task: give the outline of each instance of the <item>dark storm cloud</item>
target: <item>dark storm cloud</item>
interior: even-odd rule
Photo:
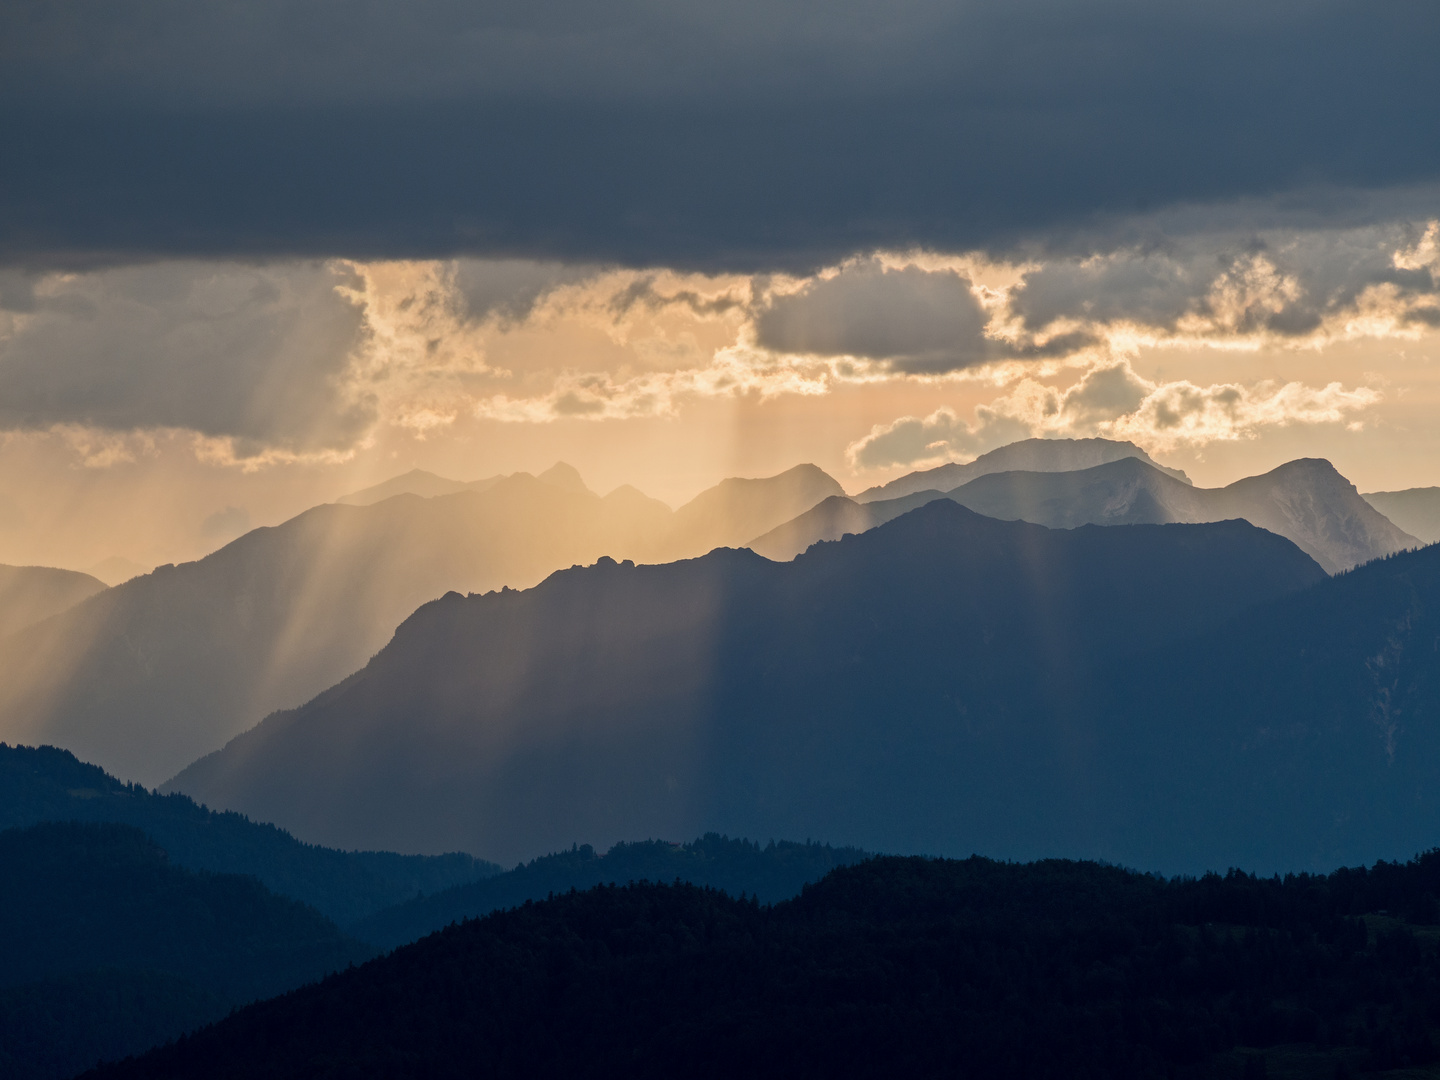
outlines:
[[[486,254],[522,258],[740,268],[805,267],[874,246],[994,247],[1186,201],[1256,200],[1306,190],[1312,203],[1337,191],[1440,181],[1440,96],[1433,92],[1440,10],[1431,0],[1236,2],[911,2],[663,3],[255,0],[180,5],[172,0],[15,0],[0,8],[0,251],[8,261],[35,264],[162,253]]]
[[[1416,226],[1395,225],[1363,229],[1228,235],[1220,233],[1179,238],[1148,248],[1123,248],[1098,258],[1056,258],[1029,272],[1011,297],[1011,309],[1031,331],[1041,331],[1057,320],[1128,321],[1173,334],[1185,319],[1228,333],[1268,333],[1288,338],[1311,333],[1328,317],[1353,313],[1364,291],[1382,286],[1400,303],[1415,309],[1440,291],[1435,267],[1403,256],[1427,241]]]
[[[833,277],[813,280],[796,294],[780,297],[756,318],[757,344],[779,351],[823,355],[847,355],[890,362],[896,369],[912,373],[956,370],[982,362],[992,354],[984,332],[988,317],[972,291],[970,281],[953,271],[930,272],[913,266],[889,270],[872,258],[846,267]]]

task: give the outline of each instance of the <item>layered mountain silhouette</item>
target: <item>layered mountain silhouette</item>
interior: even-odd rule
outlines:
[[[641,567],[609,561],[556,574],[531,591],[447,597],[419,609],[369,665],[300,709],[278,714],[182,772],[166,788],[277,823],[316,843],[409,851],[467,850],[505,862],[585,841],[600,845],[638,836],[691,836],[711,830],[742,836],[817,836],[874,850],[1035,852],[1060,842],[1053,815],[1085,780],[1086,744],[1073,708],[1102,664],[1182,639],[1264,601],[1323,580],[1321,567],[1288,541],[1243,522],[1060,530],[987,518],[942,499],[859,536],[815,547],[789,564],[726,548],[695,560]]]
[[[274,893],[307,903],[343,927],[421,893],[432,894],[500,872],[501,868],[460,853],[432,856],[405,856],[380,851],[341,851],[305,844],[272,825],[254,823],[237,814],[212,812],[182,795],[163,796],[133,784],[123,784],[94,765],[81,763],[70,752],[52,747],[14,747],[0,744],[0,830],[56,821],[124,824],[138,828],[167,852],[169,863],[192,870],[253,876]]]
[[[1006,445],[981,455],[969,463],[948,463],[935,468],[913,472],[888,483],[869,488],[854,497],[860,503],[894,499],[926,491],[949,491],[981,476],[999,472],[1067,472],[1081,470],[1128,458],[1139,460],[1184,483],[1190,482],[1185,472],[1159,465],[1141,448],[1130,442],[1093,438],[1080,439],[1027,439]]]
[[[1072,528],[1084,524],[1193,523],[1240,518],[1290,539],[1332,574],[1421,543],[1375,510],[1327,460],[1298,459],[1260,476],[1246,478],[1220,489],[1202,489],[1181,481],[1132,456],[1091,468],[1064,472],[998,472],[984,475],[948,492],[923,491],[895,499],[868,502],[832,497],[794,520],[753,540],[748,546],[772,559],[790,559],[813,543],[872,528],[933,499],[948,498],[982,514],[1006,520],[1025,520],[1055,528]]]
[[[0,565],[0,638],[65,610],[107,588],[104,582],[90,575],[74,571],[45,567]]]
[[[127,779],[155,784],[277,708],[298,705],[360,666],[386,642],[397,624],[420,605],[451,590],[477,591],[533,585],[558,568],[592,562],[604,555],[654,560],[691,556],[774,527],[839,487],[811,465],[765,480],[727,481],[676,512],[626,486],[602,498],[587,491],[574,470],[559,465],[542,478],[517,473],[486,488],[427,498],[405,493],[365,506],[318,506],[276,527],[256,529],[200,561],[157,569],[0,641],[0,736],[18,742],[59,744]]]
[[[1422,487],[1389,492],[1374,492],[1362,495],[1365,500],[1399,527],[1427,544],[1440,542],[1440,487]]]
[[[0,832],[0,1059],[8,1076],[65,1078],[103,1058],[138,1052],[223,1015],[234,1006],[289,990],[372,955],[374,950],[342,935],[333,924],[308,907],[273,895],[251,877],[198,874],[169,865],[164,852],[137,829],[117,824],[56,823]]]

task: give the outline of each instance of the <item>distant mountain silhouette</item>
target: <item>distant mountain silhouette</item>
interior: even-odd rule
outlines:
[[[1438,858],[1433,854],[1408,864],[1337,870],[1329,875],[1265,878],[1237,872],[1165,880],[1113,866],[1053,859],[1022,865],[980,859],[881,858],[836,870],[796,898],[770,907],[687,885],[647,884],[570,893],[457,926],[277,1000],[258,1003],[177,1044],[87,1075],[106,1080],[283,1080],[319,1077],[583,1077],[664,1080],[675,1077],[1192,1077],[1197,1078],[1427,1076],[1438,1059],[1432,1025],[1440,1000],[1430,926],[1409,926],[1399,915],[1434,916]]]
[[[372,955],[373,949],[345,937],[312,908],[274,896],[252,878],[194,873],[168,865],[164,852],[138,830],[127,826],[70,822],[0,832],[0,1050],[8,1059],[7,1075],[66,1077],[102,1058],[141,1051],[249,1001],[281,993]]]
[[[1406,532],[1426,543],[1440,542],[1440,487],[1422,487],[1389,492],[1373,492],[1361,496],[1372,506]]]
[[[366,662],[415,608],[452,590],[467,592],[533,585],[557,569],[609,557],[655,560],[694,556],[790,519],[839,486],[811,465],[769,479],[724,481],[677,512],[627,486],[602,498],[588,492],[572,468],[557,465],[544,480],[523,473],[501,479],[486,489],[425,498],[402,493],[365,506],[318,506],[276,527],[256,529],[197,562],[158,568],[0,642],[0,739],[61,745],[127,779],[155,784],[278,708],[297,706]]]
[[[464,491],[483,491],[501,481],[505,477],[495,476],[469,482],[455,481],[421,469],[414,469],[408,472],[367,488],[346,495],[334,501],[339,504],[346,505],[368,506],[399,495],[409,494],[427,498],[458,493]]]
[[[868,857],[864,851],[815,843],[771,842],[766,846],[711,834],[686,844],[651,841],[617,844],[602,856],[587,844],[540,858],[493,877],[413,899],[377,913],[347,928],[351,935],[385,950],[412,942],[447,925],[575,889],[637,881],[682,882],[721,889],[732,896],[749,895],[766,904],[790,898],[837,867],[856,863]]]
[[[1135,458],[1124,458],[1092,468],[1065,472],[1003,472],[984,475],[946,494],[924,491],[898,499],[864,503],[834,497],[748,545],[769,558],[788,559],[815,542],[874,527],[933,499],[945,497],[986,515],[1005,520],[1025,520],[1055,528],[1072,528],[1083,524],[1194,523],[1240,518],[1290,539],[1331,574],[1419,544],[1368,504],[1330,463],[1319,459],[1294,460],[1264,475],[1247,478],[1220,489],[1197,488],[1177,480]]]
[[[162,795],[120,782],[96,766],[79,762],[70,752],[51,747],[14,747],[0,744],[0,829],[25,827],[48,821],[121,823],[137,827],[167,852],[171,863],[188,869],[254,876],[273,892],[307,903],[343,927],[422,892],[431,893],[497,873],[501,868],[459,853],[425,857],[373,851],[340,851],[301,843],[275,826],[255,823],[237,814],[210,811],[182,795]]]
[[[1027,439],[1006,445],[981,455],[967,464],[950,463],[934,468],[913,472],[888,483],[870,488],[855,496],[855,501],[861,503],[893,499],[926,491],[950,491],[979,477],[998,472],[1066,472],[1082,470],[1128,458],[1142,461],[1169,476],[1188,484],[1189,480],[1183,471],[1159,465],[1134,443],[1096,438],[1080,439]]]
[[[0,565],[0,638],[63,611],[107,588],[104,582],[90,575],[68,570],[45,567]]]
[[[465,491],[484,492],[508,477],[498,475],[466,482],[452,480],[421,469],[414,470],[334,500],[338,504],[366,506],[403,494],[410,494],[428,498],[459,493]],[[534,478],[539,481],[580,494],[591,494],[575,467],[561,461]],[[518,473],[514,476],[529,476],[529,473]]]
[[[1069,746],[1070,706],[1101,662],[1173,642],[1266,600],[1319,582],[1324,572],[1290,542],[1242,522],[1061,530],[984,518],[950,501],[936,501],[863,535],[814,548],[791,563],[773,563],[747,551],[719,550],[697,560],[641,568],[609,561],[556,574],[532,591],[446,597],[417,611],[369,665],[300,709],[277,714],[176,776],[165,788],[279,823],[312,842],[407,851],[467,850],[507,863],[584,840],[601,846],[635,836],[821,836],[873,850],[1033,850],[1052,836],[1035,793],[1067,784],[1081,747]]]
[[[728,479],[702,493],[675,512],[664,547],[664,555],[671,559],[697,556],[716,547],[735,546],[778,525],[830,496],[843,495],[845,490],[836,481],[814,465],[806,464],[767,479]]]

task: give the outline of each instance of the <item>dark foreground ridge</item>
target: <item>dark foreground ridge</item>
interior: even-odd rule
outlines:
[[[374,950],[347,937],[314,909],[271,893],[252,877],[194,872],[168,864],[165,853],[136,828],[117,824],[55,822],[0,833],[0,1075],[9,1080],[58,1080],[102,1060],[142,1050],[225,1015],[231,1008],[283,992],[375,954]]]
[[[1405,864],[1263,880],[1240,873],[1168,881],[1096,863],[1047,861],[1027,865],[885,857],[835,871],[797,898],[771,907],[689,885],[601,886],[454,926],[381,959],[244,1011],[171,1046],[90,1075],[107,1078],[678,1076],[1226,1077],[1264,1075],[1268,1057],[1318,1079],[1432,1063],[1440,985],[1435,926],[1440,853]]]
[[[869,856],[861,849],[809,842],[772,841],[767,845],[710,834],[690,843],[681,844],[655,840],[617,844],[601,856],[589,844],[535,859],[503,874],[413,899],[380,912],[346,928],[361,940],[386,949],[412,942],[446,925],[577,888],[642,881],[687,883],[720,889],[732,895],[748,894],[765,903],[789,899],[836,867],[858,863]]]

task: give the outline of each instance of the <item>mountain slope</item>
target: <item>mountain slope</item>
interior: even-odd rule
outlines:
[[[1361,496],[1371,505],[1402,529],[1428,544],[1440,542],[1440,487],[1423,487],[1390,492],[1373,492]]]
[[[1190,483],[1184,472],[1159,465],[1134,443],[1096,438],[1081,439],[1026,439],[1000,447],[964,464],[950,463],[935,468],[913,472],[888,483],[870,488],[855,496],[855,501],[862,503],[894,499],[928,490],[949,491],[982,476],[998,472],[1066,472],[1082,470],[1124,459],[1139,460],[1184,483]]]
[[[1132,457],[1091,468],[1065,472],[1003,472],[984,475],[942,496],[980,513],[1004,520],[1025,520],[1055,528],[1072,528],[1085,524],[1111,525],[1179,522],[1196,523],[1240,518],[1292,540],[1331,574],[1419,544],[1371,507],[1328,462],[1311,458],[1293,461],[1261,476],[1246,478],[1222,489],[1195,489]],[[832,499],[750,543],[752,548],[770,558],[789,559],[812,543],[872,527],[942,495],[938,492],[921,492],[898,499],[859,503]]]
[[[27,566],[23,567],[0,565],[0,637],[4,637],[34,623],[63,611],[107,588],[105,583],[90,575],[56,568]]]
[[[829,497],[844,494],[843,488],[815,465],[799,465],[776,476],[763,479],[730,478],[702,493],[675,512],[663,548],[664,557],[668,560],[697,556],[716,547],[736,546],[790,519]]]
[[[169,862],[187,869],[254,876],[273,892],[308,904],[343,926],[423,892],[431,893],[497,873],[500,868],[460,854],[424,857],[378,852],[340,851],[303,844],[274,826],[254,823],[236,814],[211,812],[182,795],[161,796],[134,785],[124,785],[96,766],[80,763],[71,753],[51,747],[13,747],[0,744],[0,830],[51,821],[120,823],[137,827],[168,853]]]
[[[657,566],[599,564],[556,574],[534,590],[442,599],[417,611],[368,666],[299,710],[278,714],[178,775],[166,788],[282,824],[314,842],[410,851],[469,850],[506,863],[584,840],[601,846],[634,836],[822,836],[874,850],[968,851],[1003,843],[1018,852],[1037,842],[1029,800],[1040,777],[1062,786],[1071,764],[1063,748],[1064,708],[1096,664],[1212,625],[1255,603],[1317,582],[1324,572],[1288,541],[1241,523],[1061,531],[985,518],[940,500],[858,537],[815,548],[792,563],[773,563],[746,551],[718,550],[701,559]]]
[[[1304,592],[1263,605],[1236,623],[1097,682],[1098,693],[1088,708],[1101,734],[1095,759],[1109,763],[1096,782],[1118,824],[1112,852],[1125,851],[1125,859],[1162,868],[1231,862],[1281,868],[1311,868],[1355,860],[1364,853],[1394,858],[1434,847],[1440,830],[1440,600],[1440,547],[1432,546],[1369,564]],[[1115,783],[1125,775],[1157,778],[1152,784]]]
[[[285,991],[372,955],[371,949],[345,937],[318,913],[296,902],[274,897],[252,878],[194,873],[167,865],[164,852],[134,828],[118,825],[54,823],[0,832],[0,1022],[0,1045],[11,1059],[9,1074],[67,1076],[107,1055],[138,1052],[199,1023],[223,1016],[228,1008]]]
[[[154,784],[276,709],[300,704],[363,664],[418,605],[449,592],[531,586],[555,570],[608,556],[651,560],[697,555],[793,517],[839,485],[811,465],[769,479],[725,481],[677,512],[627,486],[601,498],[588,491],[574,470],[562,464],[540,478],[518,473],[481,490],[424,498],[403,493],[366,506],[324,505],[273,528],[256,529],[198,562],[159,568],[0,641],[0,739],[62,745],[126,778]]]
[[[453,588],[468,591],[534,584],[556,568],[649,546],[670,515],[664,506],[574,493],[519,475],[483,491],[426,499],[404,494],[367,507],[328,505],[315,508],[277,527],[257,529],[198,562],[156,569],[0,642],[0,736],[15,742],[60,744],[122,776],[154,784],[275,709],[302,702],[365,662],[413,609]]]
[[[837,870],[793,900],[769,908],[688,886],[645,885],[565,895],[455,927],[287,997],[253,1006],[181,1043],[93,1075],[120,1078],[492,1077],[1154,1077],[1347,1076],[1409,1066],[1390,1077],[1426,1075],[1437,1056],[1428,1021],[1440,1006],[1432,949],[1399,920],[1371,915],[1383,879],[1416,894],[1437,887],[1434,857],[1407,865],[1267,881],[1240,872],[1168,881],[1111,866],[1055,860],[1029,864],[884,858]],[[1308,1070],[1266,1069],[1267,1050],[1274,1064],[1298,1057]]]

